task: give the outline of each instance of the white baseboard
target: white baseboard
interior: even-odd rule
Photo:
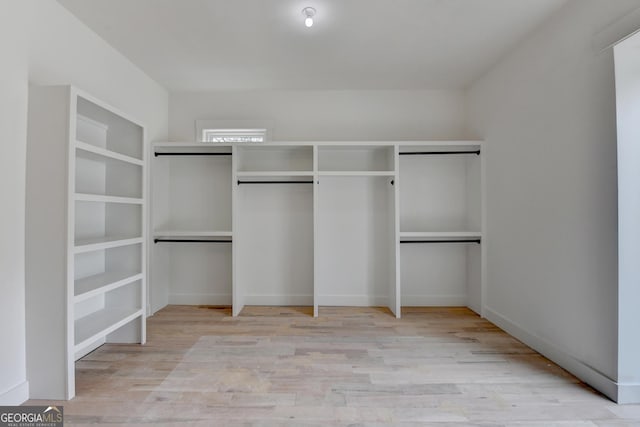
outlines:
[[[629,384],[619,383],[618,382],[617,403],[622,404],[640,404],[640,384],[636,383]]]
[[[280,306],[313,306],[313,295],[244,295],[244,305],[251,305]]]
[[[590,385],[614,401],[619,401],[618,396],[618,384],[614,381],[576,358],[564,350],[544,339],[534,334],[528,332],[524,328],[493,310],[485,306],[484,309],[485,318],[511,335],[559,365],[586,383]],[[640,389],[638,385],[635,385],[635,392],[639,394],[635,397],[640,397]]]
[[[0,406],[15,406],[20,405],[29,399],[29,385],[28,381],[25,381],[4,392],[0,393]]]
[[[85,347],[75,352],[74,356],[76,361],[81,358],[85,356],[99,347],[106,343],[105,337],[101,338],[96,341],[89,344]]]
[[[188,293],[171,293],[169,296],[169,304],[176,305],[231,305],[232,301],[232,296],[228,294]]]
[[[450,306],[455,306],[466,307],[468,299],[466,295],[402,295],[401,301],[401,305],[405,307],[435,307],[439,306],[443,307]]]
[[[376,306],[388,306],[388,297],[384,296],[366,295],[322,295],[318,297],[318,305],[323,306]]]

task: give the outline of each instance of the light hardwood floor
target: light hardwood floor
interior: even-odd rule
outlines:
[[[141,345],[106,344],[77,363],[77,398],[67,402],[30,401],[26,404],[62,404],[67,425],[234,426],[488,426],[640,426],[640,405],[617,406],[554,364],[465,308],[434,308],[404,309],[402,319],[397,320],[384,308],[321,308],[320,318],[313,318],[307,308],[247,307],[238,318],[232,318],[228,308],[169,306],[148,319],[148,344]]]

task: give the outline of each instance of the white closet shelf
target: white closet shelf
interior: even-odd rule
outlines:
[[[395,177],[396,173],[393,171],[321,171],[317,174],[320,176],[333,176],[356,177],[374,177],[378,176],[387,177]]]
[[[441,239],[450,238],[482,238],[482,232],[468,231],[455,231],[433,232],[424,232],[404,231],[399,233],[399,238],[443,238]]]
[[[302,176],[313,176],[315,172],[311,171],[237,171],[237,177],[280,177],[285,176],[289,177]]]
[[[187,231],[183,230],[155,230],[154,233],[154,237],[158,238],[159,237],[232,237],[232,231],[201,230],[191,230]]]
[[[140,308],[106,308],[76,320],[75,323],[75,346],[74,351],[77,352],[93,342],[104,337],[133,320],[143,315],[143,310]]]
[[[75,145],[77,149],[93,153],[98,155],[117,160],[129,163],[140,166],[144,164],[143,160],[132,157],[125,155],[109,150],[92,145],[81,141],[76,141]]]
[[[134,204],[143,204],[143,199],[139,198],[112,196],[94,194],[80,193],[76,193],[74,197],[76,201],[98,202],[109,203]]]
[[[105,237],[86,239],[77,240],[74,247],[74,254],[82,253],[125,246],[129,245],[143,243],[143,237],[109,237]]]
[[[108,272],[91,276],[81,279],[76,279],[74,284],[75,292],[74,302],[79,302],[95,296],[101,294],[105,293],[143,278],[143,274],[141,273],[122,271]]]

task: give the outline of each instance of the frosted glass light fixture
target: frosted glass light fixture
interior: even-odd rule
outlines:
[[[316,13],[316,9],[312,7],[306,7],[302,10],[302,14],[306,17],[304,22],[306,27],[308,28],[313,26],[314,20],[313,22],[313,17]]]

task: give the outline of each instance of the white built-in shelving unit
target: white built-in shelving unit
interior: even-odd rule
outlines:
[[[27,324],[27,368],[31,398],[54,399],[71,399],[75,394],[75,361],[106,342],[145,343],[146,291],[146,186],[144,126],[89,95],[69,86],[41,87],[32,86],[30,90],[27,160],[26,274]]]
[[[402,306],[429,305],[468,306],[481,314],[484,267],[482,158],[481,141],[350,142],[271,142],[262,144],[156,143],[152,148],[152,237],[151,274],[153,309],[157,310],[167,304],[232,305],[234,317],[247,305],[309,305],[317,316],[323,306],[367,305],[386,306],[399,318]]]

